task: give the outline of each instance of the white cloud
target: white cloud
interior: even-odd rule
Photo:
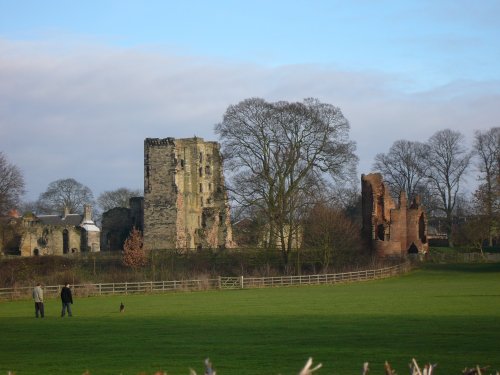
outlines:
[[[90,187],[96,196],[103,191],[120,187],[141,188],[143,184],[143,140],[148,137],[189,137],[196,135],[215,141],[213,125],[220,120],[227,106],[249,97],[262,97],[268,100],[299,100],[312,96],[340,107],[351,123],[351,137],[357,142],[361,173],[369,172],[375,154],[387,151],[395,140],[404,139],[424,141],[436,131],[445,128],[460,130],[471,140],[474,130],[497,126],[500,115],[500,82],[459,82],[427,92],[409,93],[399,90],[411,79],[374,72],[357,72],[341,71],[331,66],[301,65],[273,67],[240,64],[142,49],[123,49],[79,43],[73,45],[44,42],[19,42],[0,39],[0,126],[1,150],[23,170],[27,183],[27,199],[36,199],[52,180],[71,177]]]

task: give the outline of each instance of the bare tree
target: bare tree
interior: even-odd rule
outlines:
[[[475,196],[480,215],[484,217],[483,222],[487,227],[489,247],[493,245],[493,236],[495,228],[498,224],[500,211],[500,127],[495,127],[483,132],[479,131],[475,132],[474,150],[478,161],[478,166],[480,174],[479,179],[481,183],[475,194]]]
[[[129,202],[130,198],[142,196],[142,192],[138,189],[133,190],[123,187],[112,191],[106,191],[100,194],[97,201],[102,211],[104,212],[116,207],[122,207],[129,208]]]
[[[391,147],[387,154],[380,153],[375,156],[375,162],[373,167],[380,172],[384,176],[384,180],[388,185],[393,196],[398,197],[402,191],[406,192],[408,199],[411,200],[418,194],[419,189],[422,189],[422,185],[424,178],[424,161],[423,157],[424,145],[419,142],[415,142],[404,140],[397,140]]]
[[[9,162],[2,152],[0,152],[0,215],[5,215],[9,210],[18,208],[21,196],[25,193],[24,189],[25,185],[23,176],[20,170],[16,165],[9,163]]]
[[[426,169],[425,170],[430,189],[437,198],[437,208],[441,213],[445,215],[446,231],[449,238],[450,246],[453,246],[452,232],[453,214],[461,184],[463,181],[464,175],[470,163],[472,154],[464,147],[465,137],[459,132],[447,129],[436,132],[428,141],[425,150]]]
[[[61,179],[50,183],[46,191],[40,195],[38,202],[37,202],[40,213],[45,213],[50,214],[63,212],[65,208],[71,213],[83,212],[83,204],[93,203],[93,195],[91,189],[71,178],[67,179]]]
[[[286,264],[293,239],[297,234],[298,226],[305,207],[313,204],[315,195],[321,190],[321,186],[327,183],[329,178],[341,178],[355,171],[357,158],[354,154],[355,144],[348,139],[349,124],[338,107],[328,104],[322,103],[315,99],[307,99],[300,103],[292,103],[284,102],[270,103],[258,98],[252,98],[228,107],[221,123],[216,125],[215,130],[221,139],[226,166],[231,171],[229,189],[233,198],[242,206],[254,206],[261,212],[269,233],[269,241],[267,245],[272,249],[279,242]]]

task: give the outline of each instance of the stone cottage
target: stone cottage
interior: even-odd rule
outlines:
[[[85,205],[83,214],[70,214],[67,210],[61,215],[28,215],[22,218],[22,226],[20,235],[19,250],[21,256],[46,255],[59,255],[83,252],[96,252],[100,251],[100,230],[95,224],[92,219],[92,210],[90,205]]]

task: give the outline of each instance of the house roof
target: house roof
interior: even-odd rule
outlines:
[[[43,215],[37,216],[41,223],[46,224],[44,225],[64,226],[68,225],[73,226],[79,226],[83,219],[83,216],[78,214],[69,214],[65,216],[53,215]]]
[[[80,226],[86,230],[88,232],[100,232],[100,229],[95,225],[93,221],[89,220],[82,222]]]

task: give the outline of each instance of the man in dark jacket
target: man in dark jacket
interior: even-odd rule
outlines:
[[[68,316],[72,317],[71,307],[70,307],[73,302],[71,290],[68,283],[67,282],[63,288],[62,287],[61,294],[62,308],[61,317],[64,317],[67,308]]]

